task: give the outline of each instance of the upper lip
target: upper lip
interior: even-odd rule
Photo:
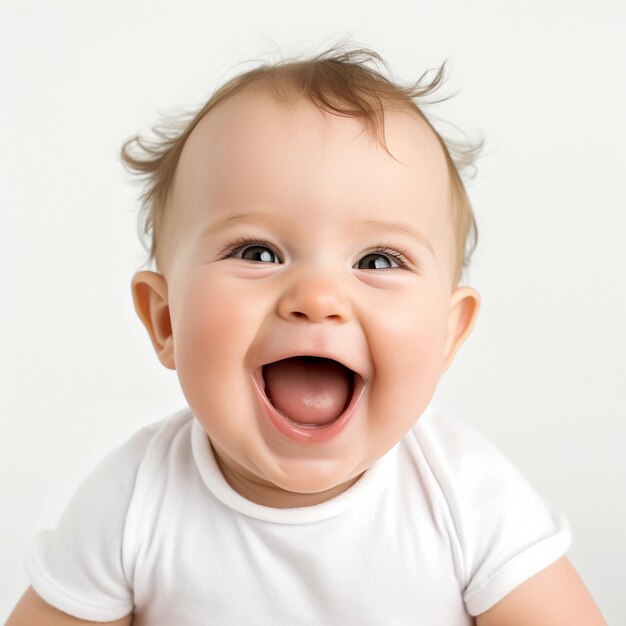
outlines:
[[[305,341],[292,344],[284,347],[274,346],[274,349],[263,350],[261,354],[257,354],[254,360],[255,365],[254,369],[262,369],[264,365],[296,357],[306,357],[308,356],[333,360],[359,375],[366,381],[368,377],[364,359],[360,357],[358,349],[354,349],[350,352],[331,349],[324,347],[316,347]]]
[[[369,345],[360,327],[348,324],[341,328],[334,326],[287,324],[278,323],[267,327],[265,331],[251,347],[246,357],[247,362],[253,371],[258,369],[261,374],[262,366],[289,358],[309,356],[334,360],[357,374],[366,382],[373,376],[373,366],[370,359]]]
[[[260,363],[259,367],[282,360],[295,357],[314,357],[330,359],[336,361],[365,379],[366,377],[362,367],[356,361],[353,357],[348,356],[331,351],[324,350],[299,349],[295,348],[276,353],[267,359]]]

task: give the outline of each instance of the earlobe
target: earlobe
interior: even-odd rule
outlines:
[[[131,287],[135,309],[137,313],[147,330],[158,357],[162,364],[169,369],[175,369],[172,328],[169,308],[167,283],[163,275],[150,271],[140,271],[133,276]]]
[[[455,289],[452,294],[450,310],[448,320],[448,324],[446,344],[444,354],[443,372],[445,372],[451,364],[458,350],[469,335],[477,318],[478,313],[480,306],[480,297],[477,291],[470,287],[465,286]]]

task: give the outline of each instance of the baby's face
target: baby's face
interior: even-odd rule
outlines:
[[[209,435],[225,478],[245,497],[270,506],[302,506],[322,501],[346,489],[409,430],[429,403],[442,373],[472,326],[479,296],[469,287],[453,290],[454,240],[449,201],[449,181],[444,156],[433,134],[414,113],[386,113],[386,136],[392,159],[357,120],[322,114],[310,104],[280,105],[269,97],[242,94],[213,111],[195,128],[181,156],[171,199],[164,267],[175,365],[188,404]]]

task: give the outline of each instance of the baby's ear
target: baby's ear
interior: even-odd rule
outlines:
[[[162,275],[151,271],[140,271],[133,276],[131,286],[135,310],[146,328],[158,357],[162,364],[169,369],[175,369],[172,328],[168,300],[168,289],[166,280]]]
[[[442,373],[446,371],[452,362],[458,350],[470,333],[476,320],[480,306],[480,296],[476,290],[467,286],[457,288],[452,292],[450,309],[449,313],[447,335],[444,356],[444,361]]]

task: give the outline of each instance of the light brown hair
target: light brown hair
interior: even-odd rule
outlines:
[[[320,54],[306,60],[287,60],[272,64],[267,63],[235,77],[219,88],[199,110],[151,129],[157,139],[150,140],[138,135],[126,141],[121,148],[121,159],[127,170],[142,177],[145,187],[141,197],[141,206],[138,223],[141,241],[149,255],[148,262],[154,259],[159,266],[159,239],[163,226],[168,197],[176,168],[186,141],[196,126],[214,107],[246,89],[257,87],[268,89],[278,101],[287,102],[305,98],[322,111],[341,116],[361,118],[367,129],[388,153],[384,132],[384,111],[395,107],[413,110],[430,126],[441,145],[448,165],[457,257],[454,284],[458,282],[476,246],[478,233],[474,214],[460,172],[473,165],[482,143],[460,145],[444,140],[425,116],[420,106],[439,89],[444,79],[444,64],[434,74],[432,79],[427,81],[427,71],[414,84],[402,85],[385,76],[391,73],[379,54],[367,49],[345,49],[341,46],[335,46]]]

